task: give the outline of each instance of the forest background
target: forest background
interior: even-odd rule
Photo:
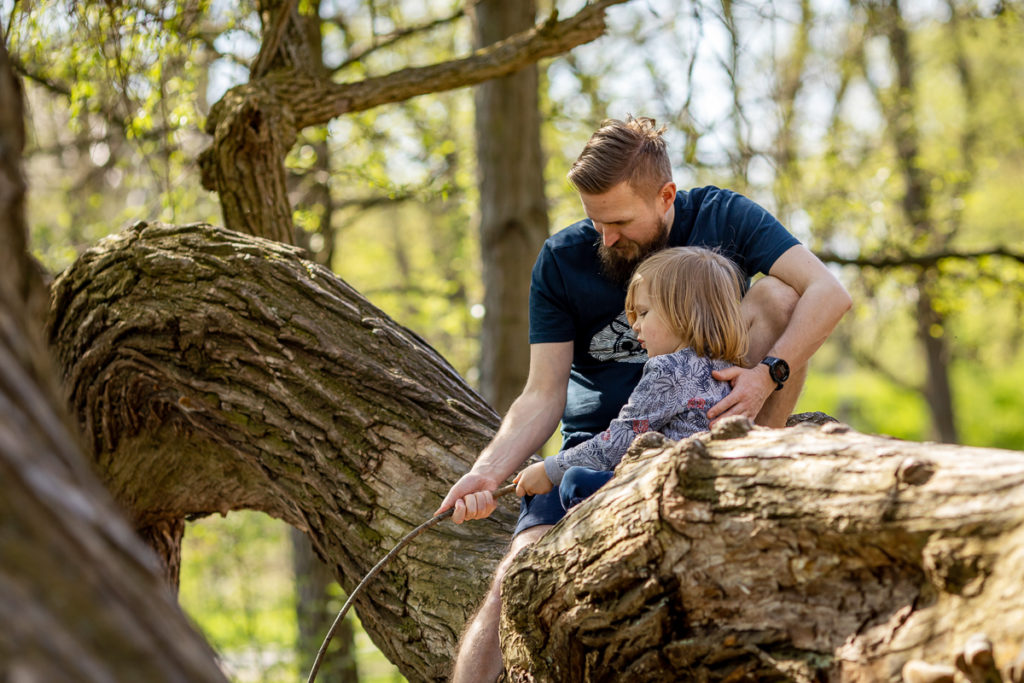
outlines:
[[[713,184],[739,190],[764,205],[831,266],[853,295],[855,306],[819,353],[798,410],[822,410],[865,432],[1015,449],[1024,448],[1022,327],[1024,303],[1024,29],[1020,3],[950,1],[630,2],[609,9],[606,36],[539,64],[539,111],[548,225],[555,230],[581,217],[578,200],[564,179],[565,170],[602,118],[649,114],[666,125],[679,187]],[[210,107],[231,86],[245,82],[263,33],[259,7],[247,2],[32,3],[0,0],[5,42],[27,90],[29,143],[26,155],[32,251],[51,274],[68,266],[81,251],[136,220],[223,223],[217,198],[202,187],[197,157],[209,140],[202,129]],[[481,381],[481,333],[486,311],[480,233],[481,209],[473,90],[461,88],[351,114],[303,132],[287,162],[297,241],[396,320],[420,334],[475,386]],[[253,512],[191,522],[185,536],[180,596],[182,604],[220,654],[225,670],[237,681],[293,681],[311,654],[309,634],[299,639],[298,595],[310,571],[285,525]],[[356,80],[468,53],[475,40],[463,2],[301,1],[318,16],[324,65],[338,81]],[[400,679],[356,627],[353,658],[335,680]],[[537,18],[575,13],[582,3],[539,1]],[[336,584],[328,589],[335,609],[342,596]]]

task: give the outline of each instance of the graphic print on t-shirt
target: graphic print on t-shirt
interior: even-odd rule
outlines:
[[[592,337],[589,348],[589,355],[599,361],[611,361],[635,363],[643,363],[647,361],[647,353],[640,344],[628,322],[624,311],[605,327],[600,330]]]

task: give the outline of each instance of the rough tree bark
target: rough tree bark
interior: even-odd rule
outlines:
[[[1024,453],[915,443],[856,433],[837,423],[780,430],[754,428],[741,419],[726,422],[712,432],[673,445],[654,433],[637,440],[612,482],[516,559],[503,584],[502,646],[512,681],[798,680],[895,681],[905,661],[916,659],[952,664],[954,653],[973,632],[984,631],[994,642],[997,662],[1012,660],[1024,639]]]
[[[24,142],[21,87],[11,72],[5,47],[0,40],[0,197],[0,521],[0,655],[0,679],[7,681],[224,681],[211,651],[189,625],[158,574],[159,562],[134,534],[89,467],[60,400],[53,367],[41,335],[40,302],[46,300],[40,276],[26,251],[27,233],[23,213],[25,187],[20,158]]]
[[[528,320],[531,267],[549,231],[544,185],[544,168],[540,137],[540,120],[537,67],[533,64],[513,74],[480,84],[476,91],[476,130],[480,202],[480,239],[486,310],[481,336],[481,393],[499,413],[504,413],[525,385],[529,367]],[[486,47],[533,25],[536,4],[532,1],[483,0],[471,8],[477,47]]]
[[[64,388],[105,484],[141,530],[191,516],[244,508],[260,510],[305,530],[347,591],[408,531],[429,517],[449,488],[468,468],[497,425],[496,415],[421,338],[395,324],[329,271],[303,257],[293,247],[208,226],[139,225],[90,249],[54,283],[49,335],[64,371]],[[445,674],[458,631],[479,598],[509,536],[514,516],[510,508],[479,524],[442,526],[387,567],[356,605],[364,626],[384,653],[412,680],[437,680]]]

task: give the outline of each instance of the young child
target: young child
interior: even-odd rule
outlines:
[[[712,371],[742,363],[747,349],[747,332],[740,310],[741,288],[739,272],[729,260],[714,251],[696,247],[675,247],[657,252],[639,264],[630,281],[625,302],[626,317],[649,356],[642,377],[618,415],[603,433],[524,469],[516,478],[518,496],[544,494],[557,484],[564,508],[569,509],[609,480],[614,469],[637,434],[657,430],[675,441],[710,428],[706,411],[730,392],[729,383],[712,378]]]

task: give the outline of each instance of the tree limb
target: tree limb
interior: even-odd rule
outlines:
[[[587,5],[570,19],[558,21],[556,14],[529,30],[474,52],[469,56],[428,66],[407,68],[387,75],[345,84],[339,84],[294,71],[275,71],[256,81],[238,86],[213,106],[205,131],[213,135],[224,114],[250,93],[266,92],[289,110],[297,129],[325,123],[338,116],[408,99],[420,95],[468,86],[506,75],[543,58],[560,54],[599,37],[605,30],[605,9],[627,0],[601,0]]]
[[[140,224],[88,251],[55,282],[49,329],[54,352],[61,360],[69,404],[87,436],[97,471],[139,529],[166,527],[168,521],[237,509],[258,509],[305,531],[346,590],[351,589],[389,547],[431,513],[493,435],[499,418],[420,337],[393,322],[328,270],[302,258],[300,249],[204,225],[176,226]],[[516,517],[504,504],[490,519],[473,524],[439,528],[429,544],[419,544],[398,558],[356,602],[363,626],[409,680],[439,680],[448,666],[461,625],[483,594]]]
[[[510,681],[742,681],[894,681],[906,660],[951,661],[970,635],[983,631],[990,637],[1003,664],[1014,657],[1024,636],[1024,600],[1018,586],[1024,578],[1024,454],[1014,451],[915,443],[857,433],[840,424],[774,429],[755,428],[743,418],[719,422],[712,431],[674,444],[651,432],[638,438],[607,485],[572,511],[540,541],[514,558],[502,583],[501,644]]]
[[[985,249],[969,250],[946,250],[923,254],[904,254],[846,257],[833,252],[823,251],[815,252],[823,262],[867,268],[883,269],[914,266],[923,268],[932,267],[945,260],[954,260],[973,261],[986,256],[995,256],[1007,258],[1024,264],[1024,253],[1004,246],[1000,246]]]
[[[250,79],[255,80],[263,76],[271,66],[281,44],[287,26],[298,0],[282,0],[277,13],[274,17],[272,22],[265,32],[257,58],[254,60],[250,74]]]
[[[451,23],[465,16],[466,9],[461,7],[448,16],[436,19],[413,26],[406,27],[383,36],[376,36],[377,40],[367,46],[352,51],[345,60],[332,70],[335,74],[353,64],[364,59],[378,50],[389,47],[408,37]]]

